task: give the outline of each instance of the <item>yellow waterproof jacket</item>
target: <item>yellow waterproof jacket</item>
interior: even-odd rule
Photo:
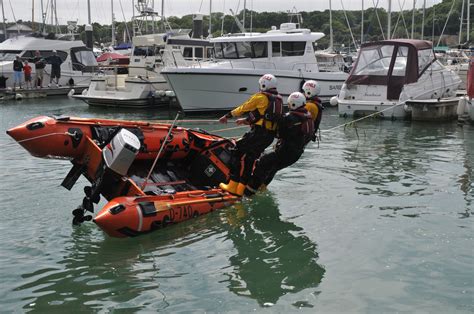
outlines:
[[[308,100],[305,106],[306,110],[310,113],[313,121],[315,121],[318,116],[319,110],[318,106],[312,100]]]
[[[256,93],[245,102],[238,107],[231,111],[231,115],[234,117],[240,117],[246,113],[251,112],[255,110],[259,110],[258,111],[262,117],[265,115],[266,110],[269,105],[269,99],[265,94],[261,93]],[[265,126],[264,123],[264,119],[262,118],[255,123],[255,125],[263,126],[267,129],[273,131],[277,128],[277,124],[269,121],[265,121]]]

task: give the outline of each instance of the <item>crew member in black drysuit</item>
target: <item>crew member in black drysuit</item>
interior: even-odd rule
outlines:
[[[283,108],[281,96],[277,93],[277,80],[272,74],[266,74],[259,79],[259,84],[260,92],[255,94],[247,101],[219,119],[220,123],[226,123],[229,118],[236,117],[247,116],[245,118],[237,120],[237,124],[250,124],[251,128],[241,139],[237,141],[235,148],[231,151],[230,172],[230,181],[226,184],[221,182],[220,188],[235,195],[242,196],[244,192],[246,184],[251,175],[255,161],[273,141],[278,120],[282,118]],[[242,157],[244,162],[243,169],[241,165]]]
[[[310,114],[305,107],[306,99],[302,93],[294,92],[288,97],[288,106],[290,110],[282,119],[278,125],[278,142],[274,151],[263,155],[257,162],[253,174],[246,187],[244,194],[250,196],[256,193],[263,183],[270,181],[278,171],[291,165],[297,161],[303,153],[306,145],[311,139],[314,133],[314,123]]]

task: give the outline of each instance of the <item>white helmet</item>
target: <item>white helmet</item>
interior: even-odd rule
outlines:
[[[305,105],[306,103],[306,99],[304,95],[302,93],[298,92],[293,92],[288,98],[288,106],[290,110],[295,110]]]
[[[302,87],[304,94],[307,98],[310,98],[319,95],[321,88],[319,84],[316,81],[312,80],[307,80]]]
[[[277,80],[275,76],[271,74],[264,74],[259,80],[259,85],[260,91],[266,91],[268,90],[277,88]]]

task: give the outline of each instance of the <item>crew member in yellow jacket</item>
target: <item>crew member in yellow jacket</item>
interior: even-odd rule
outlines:
[[[283,113],[283,106],[282,97],[278,94],[277,87],[277,79],[272,74],[266,74],[259,79],[259,86],[260,92],[254,94],[251,98],[241,105],[220,118],[218,122],[226,123],[229,118],[245,117],[237,120],[237,124],[249,124],[251,129],[242,136],[237,142],[231,153],[230,167],[230,180],[227,184],[221,183],[220,188],[238,196],[242,196],[245,190],[246,184],[252,173],[255,160],[259,158],[263,151],[272,143],[275,136],[277,124]],[[243,170],[241,163],[243,157]]]

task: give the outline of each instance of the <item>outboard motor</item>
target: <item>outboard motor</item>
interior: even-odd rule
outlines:
[[[125,129],[121,129],[103,149],[102,151],[103,165],[99,170],[99,174],[91,187],[84,187],[85,196],[81,205],[73,211],[73,224],[77,225],[83,222],[93,220],[91,215],[84,216],[85,211],[93,212],[93,203],[99,203],[100,199],[100,194],[104,185],[104,181],[109,181],[118,176],[121,177],[126,175],[130,167],[134,161],[140,149],[141,145],[140,141],[136,135]]]
[[[108,144],[104,147],[103,152],[103,158],[107,167],[122,176],[126,175],[129,168],[135,159],[135,158],[139,151],[141,145],[140,141],[136,135],[129,131],[125,129],[121,129]]]

